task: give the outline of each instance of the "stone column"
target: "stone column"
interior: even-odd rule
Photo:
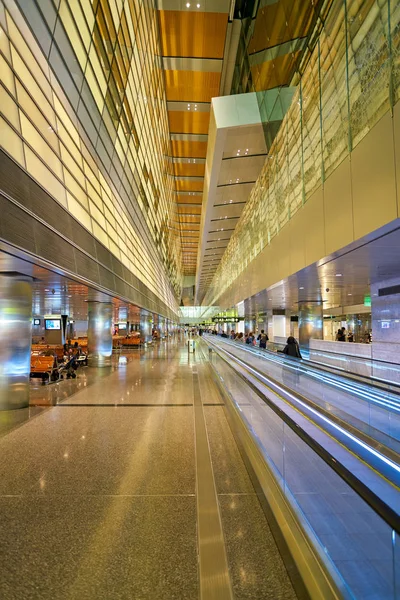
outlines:
[[[112,325],[113,307],[112,303],[97,301],[88,301],[88,347],[89,365],[101,367],[111,365],[112,347]]]
[[[29,406],[29,391],[32,327],[32,279],[23,275],[7,273],[0,273],[0,410],[6,410],[23,408]]]
[[[299,303],[299,344],[308,347],[310,338],[319,339],[323,339],[323,307],[321,303],[315,302],[307,302],[303,303]]]

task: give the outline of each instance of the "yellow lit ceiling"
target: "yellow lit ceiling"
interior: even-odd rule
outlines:
[[[204,175],[209,125],[211,99],[221,94],[221,78],[230,5],[230,0],[199,0],[199,2],[183,2],[179,0],[160,0],[158,13],[170,130],[171,136],[169,173],[174,176],[174,185],[177,209],[174,226],[180,230],[183,257],[184,275],[195,276],[199,242]]]
[[[260,3],[255,18],[251,19],[246,35],[246,60],[237,65],[238,76],[234,86],[235,92],[262,91],[288,85],[294,75],[307,52],[309,37],[318,23],[318,19],[322,11],[325,16],[329,10],[332,0],[276,0],[272,2]]]

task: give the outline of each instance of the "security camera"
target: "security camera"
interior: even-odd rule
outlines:
[[[330,291],[329,288],[326,288],[326,292],[329,292]]]

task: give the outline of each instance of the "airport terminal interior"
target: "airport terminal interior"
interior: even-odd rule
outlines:
[[[400,0],[0,0],[0,599],[11,600],[400,600]]]

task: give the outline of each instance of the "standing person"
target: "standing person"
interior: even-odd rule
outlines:
[[[349,343],[354,341],[354,336],[352,331],[350,330],[349,330],[347,338]]]
[[[341,342],[345,342],[346,340],[345,327],[343,327],[339,329],[337,333],[336,340]]]
[[[300,359],[302,358],[299,347],[297,341],[292,335],[287,338],[287,342],[283,352],[285,354],[288,356],[295,357]]]
[[[267,343],[269,340],[268,336],[265,332],[263,328],[257,339],[259,342],[259,347],[263,349],[266,349],[267,345]]]

